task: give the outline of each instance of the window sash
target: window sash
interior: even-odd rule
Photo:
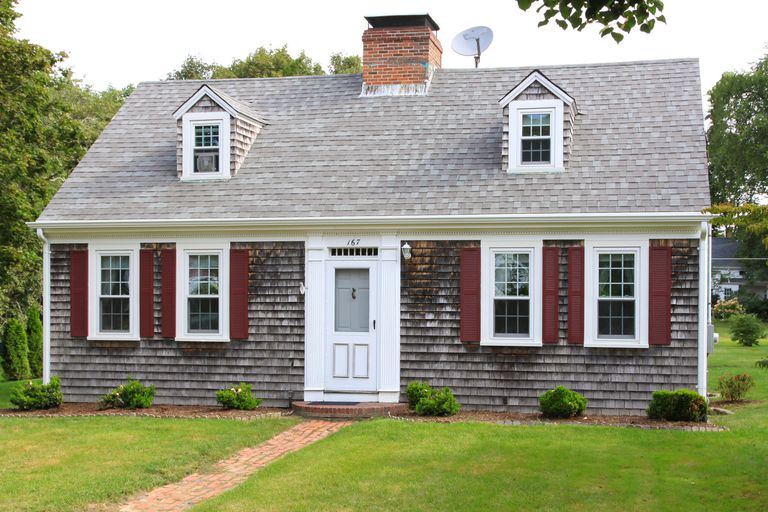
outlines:
[[[638,289],[638,252],[612,251],[597,251],[596,256],[596,308],[594,313],[596,321],[596,335],[598,339],[635,339],[638,334],[638,302],[637,297]],[[602,256],[609,256],[607,267],[601,267],[601,260]],[[624,312],[621,304],[631,304],[631,312]],[[615,265],[615,256],[622,256],[619,266]],[[627,257],[631,257],[632,266],[626,266]],[[608,280],[603,279],[602,272],[607,272]],[[627,287],[631,287],[632,294],[626,294]],[[603,295],[601,288],[607,289],[607,294]],[[626,278],[630,271],[631,279]],[[618,321],[618,328],[613,332]],[[605,309],[609,310],[606,315]],[[605,304],[605,308],[600,307]]]
[[[500,250],[492,252],[493,262],[493,268],[491,277],[493,289],[491,305],[493,309],[490,313],[492,317],[491,330],[494,337],[509,338],[527,338],[531,336],[532,323],[531,290],[531,276],[533,253],[529,251]],[[498,259],[500,255],[506,260],[499,266]],[[515,311],[509,311],[510,304],[516,304]],[[498,329],[500,320],[504,324],[504,329]],[[499,271],[503,272],[504,278],[499,281]],[[504,291],[500,294],[499,285],[505,287]],[[516,326],[510,330],[510,324]],[[502,303],[504,309],[500,311]]]
[[[521,111],[519,120],[520,132],[519,156],[521,165],[551,165],[553,160],[553,145],[554,141],[553,126],[554,111],[548,110],[537,110],[535,111]],[[548,116],[549,119],[547,125],[540,122],[536,124],[531,123],[526,126],[525,121],[528,116]],[[527,141],[533,142],[540,141],[546,141],[549,143],[546,148],[542,145],[531,144],[527,150],[525,147]],[[547,158],[534,159],[534,155],[537,154],[541,157],[546,152]],[[531,127],[530,135],[525,135],[525,128]],[[539,128],[539,133],[534,136],[534,128]],[[548,135],[544,135],[544,128],[547,128]],[[526,154],[530,154],[530,159],[526,160]]]
[[[187,274],[186,291],[186,306],[187,310],[186,319],[187,332],[209,334],[221,332],[221,290],[220,286],[222,258],[219,252],[187,252],[186,257],[187,261],[186,270]],[[193,258],[197,258],[196,267],[193,267]],[[192,283],[193,279],[201,279],[196,284]],[[199,293],[205,285],[206,293]],[[193,271],[197,271],[197,275],[193,277]],[[207,311],[202,310],[207,303]],[[211,262],[215,258],[215,265]],[[195,289],[198,293],[193,293]]]
[[[132,268],[131,253],[111,253],[109,254],[99,254],[98,283],[98,331],[105,333],[131,333],[131,322]]]

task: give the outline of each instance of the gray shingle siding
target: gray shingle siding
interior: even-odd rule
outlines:
[[[93,402],[111,388],[123,382],[130,375],[145,383],[157,385],[156,404],[215,404],[214,391],[229,384],[244,381],[253,384],[254,393],[263,399],[266,406],[288,406],[290,397],[302,395],[304,369],[304,300],[298,289],[304,278],[304,246],[302,242],[253,242],[232,244],[237,247],[250,249],[249,278],[249,340],[226,343],[180,343],[160,337],[159,287],[160,283],[159,256],[155,256],[155,338],[136,341],[89,341],[83,338],[72,338],[69,333],[69,249],[87,247],[55,243],[51,249],[51,373],[61,378],[65,400]]]
[[[467,409],[512,410],[534,412],[538,410],[537,397],[546,390],[561,384],[584,394],[589,400],[588,412],[592,414],[643,414],[652,391],[660,389],[695,388],[697,379],[697,316],[695,307],[698,282],[698,252],[695,240],[655,241],[673,246],[673,304],[672,319],[673,341],[670,346],[654,346],[648,349],[598,349],[567,345],[562,339],[558,344],[532,348],[482,347],[477,344],[464,344],[459,339],[459,251],[461,247],[479,246],[477,241],[408,241],[414,247],[412,259],[401,266],[401,390],[411,381],[425,379],[435,386],[449,386]]]
[[[215,81],[215,87],[265,116],[271,123],[262,129],[234,179],[201,183],[179,182],[176,171],[176,124],[171,114],[202,85],[200,81],[173,81],[141,83],[41,215],[41,220],[165,219],[377,215],[698,211],[709,205],[699,73],[696,59],[539,68],[548,78],[575,98],[579,110],[566,172],[508,175],[502,164],[503,112],[497,101],[533,70],[529,68],[493,69],[443,69],[436,71],[428,95],[415,97],[360,97],[361,75]]]

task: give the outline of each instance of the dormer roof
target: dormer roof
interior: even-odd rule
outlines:
[[[178,120],[203,98],[207,96],[210,100],[214,102],[227,112],[233,117],[240,118],[246,118],[256,122],[262,125],[268,124],[266,120],[259,114],[246,104],[238,100],[218,89],[208,84],[204,84],[191,96],[173,113],[173,117]]]
[[[511,90],[499,100],[499,104],[503,107],[516,99],[533,84],[538,82],[543,87],[566,104],[570,106],[575,104],[575,99],[572,97],[561,88],[556,85],[550,80],[539,70],[534,70],[529,74]]]

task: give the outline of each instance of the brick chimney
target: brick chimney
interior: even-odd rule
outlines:
[[[413,95],[426,94],[434,70],[441,66],[442,47],[435,33],[440,28],[428,14],[414,15],[365,17],[370,27],[363,33],[363,96],[378,95]]]

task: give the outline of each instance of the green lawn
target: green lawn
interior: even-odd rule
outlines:
[[[768,402],[738,407],[735,415],[713,419],[731,429],[727,432],[649,431],[625,428],[564,426],[509,427],[486,424],[425,424],[384,420],[358,423],[321,442],[280,460],[254,475],[241,486],[193,509],[197,512],[213,511],[420,510],[577,510],[590,511],[641,510],[656,511],[703,510],[713,511],[768,510]],[[710,380],[712,387],[722,373],[749,372],[756,378],[757,387],[747,398],[768,401],[768,371],[756,369],[753,362],[768,355],[768,346],[748,348],[735,345],[725,335],[710,360]]]
[[[128,495],[180,479],[187,474],[204,468],[245,446],[253,446],[296,423],[294,419],[267,419],[250,421],[194,419],[185,420],[132,417],[85,417],[81,418],[0,418],[0,512],[98,510],[93,505],[119,501]]]

